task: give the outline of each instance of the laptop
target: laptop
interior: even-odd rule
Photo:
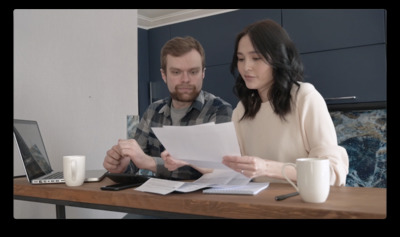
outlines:
[[[62,171],[54,171],[51,166],[39,128],[37,121],[14,119],[14,126],[13,128],[14,136],[24,167],[28,181],[32,184],[44,184],[65,183]],[[107,172],[104,168],[103,170],[86,170],[85,182],[97,182],[102,180]]]

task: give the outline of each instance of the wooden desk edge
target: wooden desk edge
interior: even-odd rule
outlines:
[[[341,218],[380,219],[385,219],[387,210],[373,213],[366,211],[365,212],[346,210],[335,210],[311,208],[305,204],[300,205],[285,205],[290,203],[290,199],[285,200],[284,203],[271,202],[269,205],[261,205],[260,202],[255,203],[229,202],[229,199],[236,200],[242,199],[247,197],[239,197],[233,198],[224,196],[225,201],[221,202],[216,199],[221,199],[221,195],[198,195],[198,192],[186,194],[174,194],[163,196],[128,190],[122,195],[117,192],[110,192],[100,191],[99,187],[107,184],[108,181],[94,184],[92,183],[87,187],[94,187],[99,189],[94,191],[94,188],[86,189],[83,187],[69,189],[65,186],[52,185],[60,192],[48,191],[52,189],[45,186],[32,185],[25,181],[20,181],[16,184],[14,180],[14,198],[18,200],[23,200],[52,203],[58,205],[62,205],[84,207],[114,211],[144,213],[156,213],[160,214],[164,213],[168,216],[175,214],[180,215],[189,215],[200,218],[204,217],[217,218],[252,218],[301,219],[307,218],[316,219],[324,218],[333,219]],[[109,201],[117,196],[124,196],[124,204]],[[232,210],[235,208],[241,208],[249,212],[244,217],[243,212],[239,212]],[[276,191],[264,190],[264,192],[270,191],[269,197],[277,193],[282,194],[281,190]],[[93,192],[105,192],[99,197],[93,198]],[[65,196],[65,190],[67,190],[69,195]],[[386,198],[386,188],[383,196]],[[135,200],[132,202],[132,194]],[[40,188],[40,192],[36,189]]]

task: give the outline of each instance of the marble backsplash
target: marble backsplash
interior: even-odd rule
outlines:
[[[387,112],[385,108],[381,110],[360,110],[347,112],[337,111],[330,113],[336,129],[339,145],[343,146],[347,151],[349,156],[349,173],[347,177],[347,186],[364,187],[378,187],[385,188],[387,181],[386,143],[387,139],[386,132]],[[132,138],[139,120],[138,116],[127,115],[127,137]]]
[[[336,128],[339,145],[343,146],[347,150],[349,157],[349,172],[346,183],[347,186],[366,187],[378,187],[385,188],[387,183],[387,152],[386,148],[387,138],[387,109],[379,110],[361,110],[346,112],[337,111],[331,112],[331,116]]]

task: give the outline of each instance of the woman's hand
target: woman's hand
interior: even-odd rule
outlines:
[[[266,175],[267,161],[258,157],[248,156],[224,156],[223,159],[223,164],[240,173],[250,178],[258,177],[261,176]]]
[[[251,156],[224,156],[222,163],[234,170],[250,178],[253,178],[262,176],[266,176],[277,179],[284,179],[281,172],[284,163]],[[291,180],[296,181],[297,177],[296,174],[296,170],[292,167],[287,167],[286,174]]]

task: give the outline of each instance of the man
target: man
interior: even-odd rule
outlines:
[[[161,51],[161,74],[162,78],[166,84],[170,93],[170,97],[155,102],[150,105],[145,112],[137,128],[134,139],[124,140],[120,139],[116,145],[106,152],[106,156],[102,165],[110,172],[115,173],[137,173],[140,169],[150,171],[154,173],[156,177],[168,179],[198,179],[202,174],[201,169],[194,168],[189,165],[185,165],[174,171],[170,171],[164,166],[164,162],[160,155],[165,149],[152,131],[151,127],[161,127],[165,125],[183,126],[192,125],[210,122],[221,123],[231,121],[232,110],[232,106],[220,98],[212,94],[202,90],[202,85],[205,74],[205,55],[203,47],[198,41],[191,37],[177,37],[168,41],[163,47]]]

